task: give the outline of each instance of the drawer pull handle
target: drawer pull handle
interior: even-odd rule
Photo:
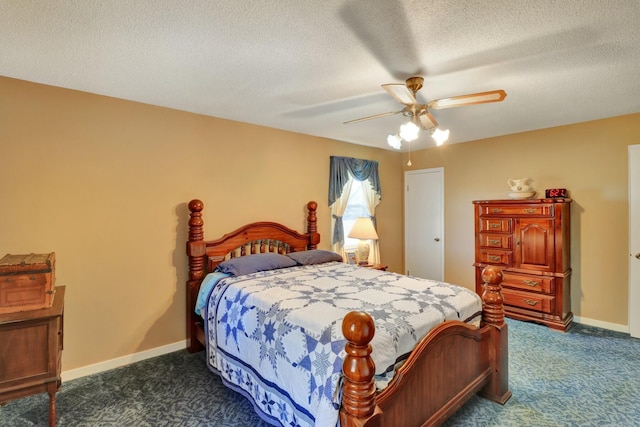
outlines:
[[[36,276],[29,276],[29,279],[33,281],[36,280],[37,280],[38,277]],[[6,280],[6,282],[13,282],[13,278],[9,277]]]
[[[524,280],[524,284],[528,285],[529,286],[534,287],[540,285],[540,282],[536,281],[528,280]]]
[[[497,262],[501,260],[501,257],[500,256],[490,255],[489,254],[488,259],[492,261]]]
[[[524,209],[524,213],[531,214],[532,214],[536,213],[536,209],[530,208],[528,209]]]
[[[493,213],[501,213],[502,211],[502,209],[495,208],[490,211]]]
[[[538,301],[527,299],[523,299],[523,301],[527,304],[531,306],[533,306],[537,305]]]
[[[500,244],[500,240],[495,240],[491,239],[487,241],[489,242],[487,243],[494,245]]]
[[[489,226],[489,228],[494,228],[492,229],[500,228],[501,226],[501,224],[499,223],[490,223]]]

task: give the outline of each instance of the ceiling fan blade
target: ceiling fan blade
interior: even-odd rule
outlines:
[[[348,121],[342,123],[344,124],[348,124],[355,123],[368,120],[375,119],[392,115],[398,114],[402,112],[402,110],[398,111],[396,111],[383,113],[365,117]]]
[[[419,119],[421,127],[425,130],[430,130],[438,126],[438,122],[435,119],[429,112],[425,112],[425,113],[419,116]]]
[[[383,84],[382,87],[392,96],[400,103],[406,105],[413,105],[418,103],[414,95],[411,91],[405,84]]]
[[[503,90],[496,90],[494,91],[484,92],[472,94],[458,96],[431,101],[431,102],[427,104],[428,108],[437,109],[441,109],[455,107],[494,102],[500,102],[504,100],[506,96],[506,92]]]

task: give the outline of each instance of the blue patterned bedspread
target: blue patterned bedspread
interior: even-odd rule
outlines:
[[[371,314],[375,322],[376,330],[372,345],[377,375],[388,371],[422,339],[431,328],[446,320],[459,320],[479,324],[481,309],[481,299],[472,291],[458,286],[360,267],[338,262],[294,267],[220,279],[210,292],[206,309],[207,358],[209,367],[219,373],[227,385],[248,397],[264,420],[276,425],[291,426],[333,426],[337,424],[339,409],[339,389],[345,341],[341,331],[341,321],[349,311],[358,310]]]

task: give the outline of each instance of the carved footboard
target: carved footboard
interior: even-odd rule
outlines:
[[[371,350],[370,342],[374,335],[374,322],[367,313],[351,312],[345,317],[342,327],[347,343],[345,347],[347,354],[343,366],[344,379],[342,390],[341,427],[365,426],[374,427],[439,425],[449,417],[475,393],[504,405],[511,395],[508,386],[508,337],[500,285],[502,274],[499,268],[490,266],[483,271],[485,290],[483,297],[483,314],[481,328],[475,328],[458,321],[445,322],[434,329],[421,341],[387,387],[376,395],[374,379],[375,366],[370,356]]]

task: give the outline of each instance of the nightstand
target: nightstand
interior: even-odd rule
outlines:
[[[372,268],[377,270],[386,271],[388,267],[387,265],[379,264],[364,264],[360,266],[363,267],[368,268]]]
[[[49,393],[49,426],[56,426],[56,417],[55,396],[61,385],[61,356],[63,345],[63,316],[65,287],[56,287],[53,305],[47,308],[11,313],[0,314],[0,404],[31,395],[45,392]]]

